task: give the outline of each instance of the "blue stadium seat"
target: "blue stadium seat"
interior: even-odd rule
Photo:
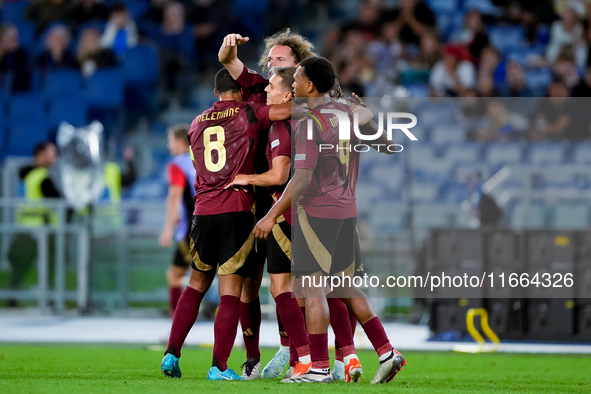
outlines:
[[[507,48],[505,52],[506,60],[510,61],[514,61],[526,66],[529,62],[532,57],[545,56],[545,46],[539,45],[534,46],[526,45],[512,45]]]
[[[455,166],[451,179],[456,182],[463,183],[467,181],[469,177],[472,178],[475,174],[480,173],[483,181],[485,181],[490,178],[493,174],[490,167],[487,163],[479,162],[468,164],[462,164]]]
[[[506,214],[509,219],[509,225],[513,228],[540,228],[546,226],[546,221],[547,211],[545,206],[538,203],[534,203],[530,205],[528,210],[526,212],[525,206],[519,202],[510,207],[510,213]]]
[[[378,166],[373,167],[368,174],[368,182],[375,185],[385,185],[389,191],[393,193],[399,193],[404,183],[404,168],[400,165]],[[357,190],[362,190],[358,188]]]
[[[6,119],[4,115],[0,116],[0,157],[4,157],[4,151],[5,143],[7,136],[7,134],[6,129],[7,131]]]
[[[572,162],[579,164],[586,164],[591,163],[591,143],[586,142],[584,143],[578,143],[573,146],[572,155]]]
[[[554,211],[552,217],[551,225],[558,229],[584,229],[589,227],[589,223],[590,207],[588,203],[569,203],[565,202],[559,204]]]
[[[460,204],[468,198],[468,189],[466,183],[450,182],[446,182],[442,188],[442,198],[443,202],[450,204]]]
[[[35,26],[33,23],[25,21],[22,21],[15,23],[15,25],[19,32],[19,41],[21,46],[27,49],[33,48],[35,43]]]
[[[412,167],[419,166],[423,163],[427,161],[433,161],[435,158],[435,154],[434,147],[429,144],[425,144],[417,145],[408,143],[404,150],[402,154],[410,156],[410,163]]]
[[[147,84],[151,85],[157,82],[159,77],[158,53],[154,47],[146,45],[138,45],[138,46],[127,51],[123,65],[124,74],[126,83],[141,84]]]
[[[412,84],[409,84],[405,86],[410,90],[411,94],[411,97],[429,97],[429,88],[428,84],[416,83]]]
[[[478,10],[482,14],[484,15],[501,16],[503,11],[502,9],[492,4],[490,0],[464,0],[463,7],[466,11],[474,9]]]
[[[551,163],[555,164],[564,162],[565,154],[567,148],[565,143],[555,142],[542,142],[540,143],[533,143],[529,144],[529,162],[532,164],[546,164]]]
[[[435,202],[439,199],[440,187],[441,185],[437,182],[419,182],[415,181],[412,185],[412,198],[415,203],[431,203]]]
[[[85,96],[89,107],[98,108],[115,108],[123,106],[124,78],[123,72],[117,69],[110,69],[108,70],[100,70],[87,79],[86,85]]]
[[[49,130],[45,121],[37,119],[20,119],[9,124],[9,132],[6,150],[6,155],[19,156],[30,156],[32,152],[33,146],[37,143],[49,139]]]
[[[376,232],[389,233],[406,228],[407,226],[408,216],[404,209],[399,209],[395,206],[388,206],[370,210],[369,215],[369,222],[372,229]]]
[[[520,163],[522,159],[523,147],[522,143],[493,143],[488,145],[486,153],[486,162],[492,165],[515,164]]]
[[[129,0],[125,2],[127,3],[126,4],[132,17],[132,19],[139,19],[145,11],[149,8],[150,4],[148,1],[136,0]]]
[[[61,121],[65,121],[76,127],[80,127],[88,124],[87,113],[87,108],[86,104],[81,97],[63,96],[51,98],[49,109],[49,116],[50,126],[53,128],[57,128]]]
[[[447,13],[455,11],[459,8],[459,0],[428,0],[427,3],[431,8],[435,14]]]
[[[82,76],[79,70],[73,69],[61,69],[48,72],[45,78],[45,92],[47,97],[72,96],[80,97],[82,94]]]
[[[523,41],[525,37],[525,31],[522,26],[514,25],[507,26],[497,25],[487,27],[490,40],[492,44],[499,52],[504,53],[511,46],[520,45]]]
[[[2,22],[15,24],[23,20],[23,15],[25,10],[28,6],[30,2],[21,0],[22,1],[4,2],[4,3],[0,10],[0,21]]]
[[[452,11],[448,12],[436,14],[436,21],[437,29],[444,41],[447,41],[452,33],[458,31],[461,27],[463,22],[464,16],[463,12],[459,11]]]
[[[384,200],[384,196],[388,193],[386,189],[383,185],[373,182],[365,182],[361,181],[357,186],[356,191],[356,196],[357,204],[360,209],[366,208],[370,208],[371,206]]]
[[[480,144],[476,143],[461,143],[451,145],[447,150],[445,154],[445,158],[451,161],[455,164],[464,163],[471,163],[479,161],[480,156],[481,148]]]
[[[534,90],[537,95],[544,96],[546,92],[547,87],[552,80],[552,73],[549,69],[545,68],[526,69],[524,75],[527,86]]]
[[[466,141],[467,130],[466,126],[459,123],[454,123],[456,124],[451,124],[436,126],[432,129],[431,133],[431,137],[430,141],[435,144],[439,146],[445,146],[453,144],[460,144]]]
[[[40,120],[45,118],[45,100],[43,94],[39,93],[24,93],[22,94],[13,95],[10,99],[8,107],[8,117],[10,122],[23,119],[36,119]]]

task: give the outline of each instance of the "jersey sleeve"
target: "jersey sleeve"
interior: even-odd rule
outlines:
[[[307,118],[305,118],[299,122],[296,134],[296,149],[294,161],[294,169],[307,169],[311,170],[316,168],[319,154],[319,148],[316,142],[315,138],[310,140],[307,137]],[[312,128],[316,129],[315,124]]]
[[[292,154],[291,145],[291,127],[287,127],[286,122],[274,122],[275,131],[273,135],[269,135],[269,140],[268,144],[271,149],[271,160],[279,156],[286,156],[291,158]]]
[[[256,127],[260,127],[259,131],[267,129],[271,126],[271,121],[269,115],[271,105],[267,105],[258,103],[251,103],[246,105],[246,112],[249,125],[256,125]]]
[[[243,66],[243,71],[236,81],[242,86],[243,102],[251,102],[266,103],[266,94],[264,90],[268,86],[268,81],[255,71]]]
[[[178,166],[174,164],[170,164],[168,167],[168,171],[169,181],[170,186],[177,185],[175,186],[185,187],[187,181],[182,171]]]

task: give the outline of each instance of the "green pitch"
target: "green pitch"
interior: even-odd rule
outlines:
[[[347,384],[340,382],[328,385],[285,385],[278,381],[232,382],[208,382],[205,377],[211,361],[211,349],[193,348],[184,349],[180,364],[184,375],[182,379],[165,378],[160,372],[159,367],[163,352],[140,347],[72,345],[68,346],[0,346],[0,393],[9,393],[152,393],[167,394],[218,392],[223,394],[272,393],[337,393],[438,392],[445,393],[453,391],[474,392],[591,392],[591,357],[585,356],[487,354],[473,355],[446,353],[406,352],[408,366],[388,385],[370,386],[369,383],[377,367],[377,358],[373,352],[361,352],[359,356],[365,370],[364,381],[360,384]],[[244,351],[235,350],[228,365],[237,371],[245,356]],[[263,362],[268,361],[274,354],[273,348],[262,351]]]

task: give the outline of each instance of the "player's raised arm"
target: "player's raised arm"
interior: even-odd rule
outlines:
[[[243,37],[239,34],[233,33],[225,36],[221,47],[218,54],[218,59],[229,72],[234,80],[238,79],[243,71],[244,65],[237,56],[237,46],[245,43],[249,41],[249,37]]]

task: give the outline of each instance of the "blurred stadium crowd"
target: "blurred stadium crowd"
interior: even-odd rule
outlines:
[[[259,0],[122,0],[0,0],[0,151],[2,155],[30,155],[35,142],[53,139],[61,119],[78,126],[98,118],[121,148],[141,119],[147,120],[150,133],[163,142],[146,150],[153,165],[143,166],[134,197],[161,198],[165,195],[164,166],[169,157],[164,146],[164,129],[174,121],[189,121],[215,99],[212,93],[212,75],[220,66],[216,55],[225,33],[238,32],[252,40],[239,48],[239,57],[253,69],[262,50],[262,38],[288,27],[310,38],[319,53],[333,61],[346,96],[352,92],[368,97],[463,97],[453,102],[445,99],[415,104],[419,123],[415,132],[420,142],[409,170],[403,168],[402,158],[396,157],[386,183],[373,188],[387,188],[386,195],[397,201],[408,200],[401,187],[414,173],[416,202],[459,203],[475,188],[466,176],[468,170],[485,181],[506,163],[589,163],[591,148],[583,142],[591,136],[585,100],[571,97],[589,97],[591,90],[591,57],[588,50],[591,40],[591,2],[584,0],[329,0],[315,1]],[[364,161],[361,172],[384,178],[372,160]],[[188,111],[189,119],[168,116],[176,103]],[[562,179],[575,189],[589,188],[589,181]],[[144,139],[137,144],[151,144]],[[554,143],[531,143],[550,140]]]

